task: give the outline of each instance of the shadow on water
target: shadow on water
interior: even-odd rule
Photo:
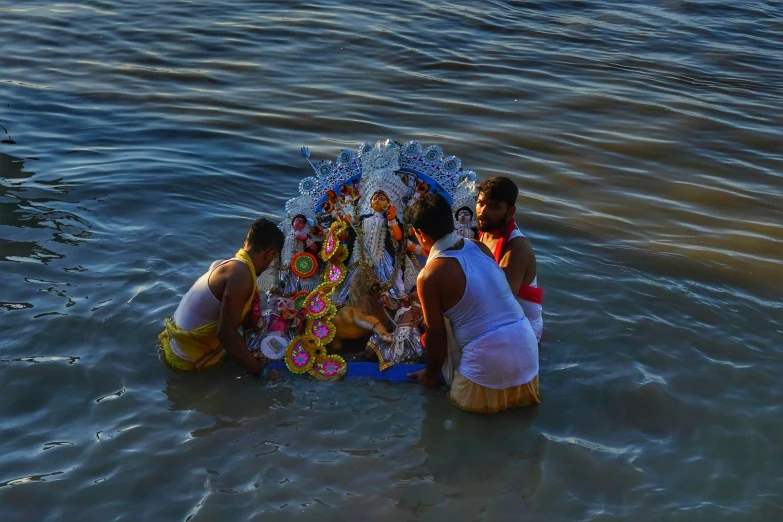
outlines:
[[[248,376],[236,377],[242,373],[238,366],[229,361],[224,362],[206,372],[196,374],[181,372],[166,367],[166,385],[164,392],[170,404],[169,411],[194,411],[207,416],[215,421],[212,426],[198,428],[191,432],[192,437],[210,437],[220,430],[239,428],[250,419],[262,417],[271,410],[288,406],[294,401],[294,395],[290,388],[268,381],[263,382]],[[259,386],[265,388],[259,392]]]

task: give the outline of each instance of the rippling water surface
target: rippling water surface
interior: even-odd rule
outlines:
[[[97,1],[66,3],[26,0],[0,3],[0,446],[0,512],[3,520],[484,520],[593,520],[774,521],[783,519],[783,344],[783,246],[783,6],[779,1],[403,2]],[[293,377],[266,384],[248,378],[232,363],[196,377],[175,375],[157,360],[155,337],[185,291],[214,258],[230,256],[241,243],[250,220],[261,214],[277,217],[307,171],[297,147],[308,144],[317,158],[333,158],[340,148],[387,137],[438,144],[481,176],[511,175],[521,187],[518,220],[533,241],[548,302],[541,382],[545,401],[538,409],[483,418],[453,410],[443,392],[355,379],[326,384]]]

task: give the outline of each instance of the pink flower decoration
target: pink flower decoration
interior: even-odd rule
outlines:
[[[306,366],[309,361],[309,356],[307,352],[300,346],[295,353],[294,358],[293,356],[293,361],[296,366],[301,367]]]
[[[325,306],[325,304],[323,300],[319,298],[316,297],[316,298],[312,300],[310,304],[310,308],[311,312],[315,313],[319,313],[324,310]]]
[[[313,327],[312,332],[316,337],[320,339],[324,339],[328,337],[330,333],[330,331],[328,327],[322,320],[318,319],[313,323]]]
[[[329,234],[325,251],[327,255],[330,255],[335,249],[335,242],[333,234]]]
[[[328,361],[322,365],[322,373],[327,376],[331,376],[336,374],[339,370],[339,366],[336,362],[332,361]]]
[[[340,278],[342,275],[342,270],[338,267],[334,265],[333,264],[330,268],[330,270],[329,277],[332,282],[337,282]]]

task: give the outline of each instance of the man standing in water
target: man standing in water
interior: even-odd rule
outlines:
[[[497,264],[503,269],[512,292],[516,297],[532,327],[538,343],[540,343],[543,331],[543,320],[542,313],[543,291],[537,284],[536,257],[529,240],[521,233],[514,220],[518,188],[511,180],[505,177],[494,177],[480,183],[476,209],[479,233],[479,240],[492,251]]]
[[[281,230],[271,221],[265,218],[261,218],[252,223],[243,246],[232,259],[212,263],[209,270],[198,279],[182,299],[172,318],[164,320],[165,328],[160,336],[166,360],[174,368],[182,370],[196,370],[215,364],[227,352],[253,375],[261,376],[265,368],[248,350],[237,329],[243,324],[255,326],[260,316],[260,296],[255,278],[278,258],[285,239]]]
[[[425,344],[427,355],[426,369],[409,375],[428,387],[439,385],[442,368],[450,387],[450,398],[460,409],[482,413],[495,413],[506,409],[540,402],[538,395],[538,353],[535,336],[529,323],[510,290],[504,274],[494,261],[490,251],[478,242],[462,238],[454,231],[453,216],[449,203],[439,194],[426,193],[410,209],[410,224],[419,243],[429,254],[426,264],[418,276],[417,286],[427,330]]]

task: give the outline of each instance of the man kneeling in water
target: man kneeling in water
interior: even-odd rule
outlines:
[[[460,409],[483,413],[491,413],[539,402],[537,342],[531,326],[511,291],[503,271],[495,262],[489,249],[477,242],[459,237],[454,230],[451,208],[442,196],[428,192],[410,208],[410,222],[419,244],[430,252],[427,263],[418,276],[417,285],[427,328],[425,344],[427,355],[426,369],[409,375],[428,387],[438,386],[442,369],[451,386],[450,397]],[[447,331],[447,318],[452,332]]]
[[[278,258],[285,239],[281,230],[270,220],[262,218],[255,221],[250,228],[243,246],[232,259],[212,263],[209,270],[198,279],[182,299],[172,318],[164,320],[165,329],[160,336],[166,360],[173,367],[182,370],[196,370],[215,364],[227,352],[253,375],[260,376],[264,370],[263,365],[250,353],[238,332],[241,324],[260,318],[260,296],[255,278]]]

